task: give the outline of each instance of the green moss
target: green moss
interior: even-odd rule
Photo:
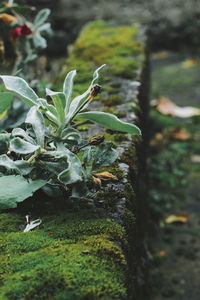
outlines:
[[[110,75],[116,75],[125,78],[138,79],[139,71],[142,67],[144,59],[143,50],[143,42],[137,38],[139,33],[139,27],[133,26],[113,26],[104,21],[96,21],[87,25],[81,33],[73,47],[73,50],[70,55],[58,80],[62,82],[67,72],[75,68],[77,69],[78,73],[76,81],[79,84],[75,86],[75,95],[86,89],[89,83],[89,78],[91,78],[91,70],[104,63],[109,65],[108,75],[104,73],[103,82],[110,81]],[[112,88],[119,88],[121,83],[117,82],[112,84]]]
[[[102,101],[103,103],[104,104],[108,106],[112,106],[119,105],[122,101],[121,97],[117,95],[110,95],[110,96],[106,98]]]
[[[125,233],[123,228],[118,224],[104,217],[100,217],[92,211],[83,211],[79,213],[59,213],[46,217],[42,217],[43,225],[31,232],[26,233],[20,232],[2,232],[0,236],[1,256],[1,281],[2,287],[0,295],[1,299],[19,300],[32,299],[120,299],[126,298],[125,281],[125,268],[126,262],[121,248],[115,241],[124,243],[125,239]],[[4,213],[1,220],[3,225],[7,224],[8,220],[12,220],[12,226],[17,226],[19,220],[16,214],[8,213]],[[8,230],[13,230],[10,226]]]

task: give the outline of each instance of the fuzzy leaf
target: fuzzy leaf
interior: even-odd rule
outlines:
[[[38,100],[40,103],[41,107],[45,110],[45,114],[49,120],[53,122],[58,125],[59,125],[59,123],[58,114],[56,108],[52,105],[47,103],[46,99],[39,98]]]
[[[55,92],[50,90],[51,89],[46,89],[46,94],[52,98],[53,102],[57,112],[59,119],[61,122],[62,123],[64,121],[65,117],[65,103],[66,105],[65,99],[65,95],[63,93],[59,92]]]
[[[0,115],[2,115],[11,105],[13,101],[13,93],[9,92],[0,92]]]
[[[36,136],[37,144],[41,146],[43,149],[44,145],[45,130],[44,119],[42,113],[38,111],[38,107],[37,106],[33,106],[29,111],[26,118],[25,123],[29,123],[32,125],[34,132]]]
[[[33,25],[34,23],[34,28],[37,28],[44,24],[44,23],[47,19],[51,11],[49,11],[51,10],[46,8],[41,10],[40,10],[36,16]]]
[[[29,154],[34,152],[40,148],[40,146],[38,145],[34,145],[30,143],[25,141],[22,139],[18,137],[12,139],[10,143],[10,149],[15,152],[21,154]]]
[[[109,113],[101,112],[92,111],[88,112],[80,113],[75,117],[77,118],[86,119],[97,123],[109,129],[117,131],[126,132],[135,135],[141,135],[141,132],[139,128],[135,125],[125,122],[122,121],[114,115],[113,115]]]
[[[98,169],[102,167],[111,165],[117,158],[118,156],[118,152],[114,149],[112,148],[112,144],[110,143],[103,143],[105,144],[101,144],[99,148],[94,157],[93,166],[91,167],[95,170]]]
[[[65,114],[68,113],[71,97],[73,86],[73,80],[76,75],[76,70],[71,70],[73,71],[69,72],[65,78],[63,88],[63,92],[65,95],[66,101],[65,110]]]
[[[21,128],[14,128],[12,131],[12,136],[15,137],[21,137],[27,141],[31,143],[34,143],[34,140],[28,135],[26,131],[25,131]]]
[[[4,176],[0,177],[0,209],[6,209],[13,208],[17,207],[17,203],[21,202],[28,198],[32,196],[35,191],[39,189],[47,183],[47,181],[41,180],[34,180],[36,181],[29,180],[29,182],[21,176],[17,175],[19,176],[9,175],[11,176]]]
[[[25,80],[19,77],[15,76],[0,76],[1,80],[2,79],[5,86],[7,90],[15,92],[18,96],[19,96],[26,102],[30,105],[36,105],[37,103],[38,96],[36,94],[29,86]]]
[[[67,116],[67,122],[69,122],[71,118],[75,115],[80,106],[82,105],[86,98],[90,93],[91,88],[95,81],[97,80],[99,76],[99,72],[105,65],[105,64],[101,66],[93,73],[93,79],[91,83],[91,84],[87,90],[87,91],[82,94],[78,96],[71,102],[68,115]]]
[[[38,31],[35,35],[34,33],[33,40],[33,42],[35,47],[41,49],[43,49],[47,47],[47,43],[45,39],[45,38],[42,37],[39,33]]]
[[[18,169],[15,164],[14,161],[9,158],[6,154],[2,154],[1,156],[0,154],[0,165],[1,167],[5,167],[6,169],[13,170],[17,170],[18,172]]]

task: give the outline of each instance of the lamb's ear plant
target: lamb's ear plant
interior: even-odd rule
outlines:
[[[100,91],[100,86],[95,83],[99,76],[99,71],[105,66],[103,65],[94,72],[92,82],[86,91],[72,100],[73,81],[76,74],[75,70],[68,73],[64,81],[62,92],[57,92],[47,89],[46,90],[47,99],[40,98],[28,84],[24,79],[14,76],[0,76],[7,90],[8,91],[0,93],[0,104],[6,102],[4,101],[14,93],[30,106],[25,122],[21,128],[14,128],[11,133],[4,132],[0,134],[0,143],[4,146],[4,151],[0,156],[0,170],[2,174],[0,181],[5,181],[7,186],[13,186],[8,194],[3,184],[0,185],[0,208],[6,208],[15,207],[17,203],[24,200],[36,190],[43,186],[45,191],[52,196],[60,190],[67,191],[73,198],[82,196],[87,190],[87,183],[92,179],[92,173],[96,171],[100,168],[112,164],[116,159],[118,154],[110,142],[104,142],[103,136],[94,137],[88,141],[82,136],[77,123],[86,120],[100,124],[107,128],[136,135],[141,135],[140,129],[135,125],[124,122],[119,119],[114,115],[108,113],[96,111],[83,111],[93,99]],[[13,184],[16,179],[16,185]]]

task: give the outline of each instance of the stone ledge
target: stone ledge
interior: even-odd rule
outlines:
[[[139,257],[136,248],[140,238],[137,233],[137,207],[140,200],[137,198],[138,192],[138,160],[137,149],[140,144],[140,138],[88,125],[83,125],[82,130],[89,130],[89,136],[99,132],[104,135],[107,141],[112,141],[120,153],[119,161],[112,166],[104,169],[111,172],[118,177],[118,181],[103,185],[101,190],[94,190],[95,195],[94,199],[81,199],[75,203],[68,201],[63,205],[49,200],[39,193],[35,197],[34,202],[28,201],[15,212],[1,214],[2,230],[1,235],[3,252],[2,257],[2,277],[3,287],[1,291],[2,299],[64,299],[132,299],[136,294],[138,282]],[[86,26],[75,43],[68,59],[57,82],[58,87],[66,72],[76,68],[78,72],[75,95],[83,91],[89,84],[88,80],[91,76],[91,70],[104,63],[109,65],[101,78],[103,92],[93,106],[97,109],[114,113],[122,119],[131,122],[139,122],[140,106],[138,102],[138,87],[134,80],[140,81],[145,62],[144,48],[146,44],[141,36],[139,27],[117,26],[101,21],[97,21]],[[43,219],[42,227],[26,234],[19,232],[18,225],[22,222],[27,209],[31,209],[32,214]],[[46,202],[46,206],[40,202]]]

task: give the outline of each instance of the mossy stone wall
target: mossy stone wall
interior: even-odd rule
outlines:
[[[111,141],[120,153],[119,161],[113,165],[102,170],[112,172],[119,180],[103,183],[101,189],[94,188],[95,197],[91,199],[81,199],[72,204],[67,198],[65,203],[60,203],[47,198],[42,193],[36,193],[35,198],[27,201],[14,211],[2,213],[0,218],[1,276],[0,282],[1,286],[0,299],[4,300],[53,299],[51,300],[96,299],[108,300],[113,299],[136,299],[145,283],[142,265],[146,259],[139,254],[143,247],[143,236],[140,232],[141,217],[138,213],[140,205],[138,179],[140,164],[137,152],[140,146],[141,151],[141,138],[120,133],[89,125],[83,125],[81,129],[92,135],[102,133],[107,141]],[[100,79],[104,91],[92,105],[98,110],[111,112],[125,120],[140,124],[141,109],[138,100],[138,83],[133,80],[140,81],[145,62],[145,57],[144,53],[145,43],[138,26],[115,26],[102,21],[97,21],[86,26],[75,43],[59,77],[56,83],[57,89],[66,74],[71,69],[77,68],[78,74],[75,84],[75,95],[85,90],[88,86],[92,71],[98,66],[104,63],[108,65]],[[34,219],[40,217],[43,225],[31,232],[26,233],[20,232],[20,226],[24,221],[25,214],[30,211]]]

